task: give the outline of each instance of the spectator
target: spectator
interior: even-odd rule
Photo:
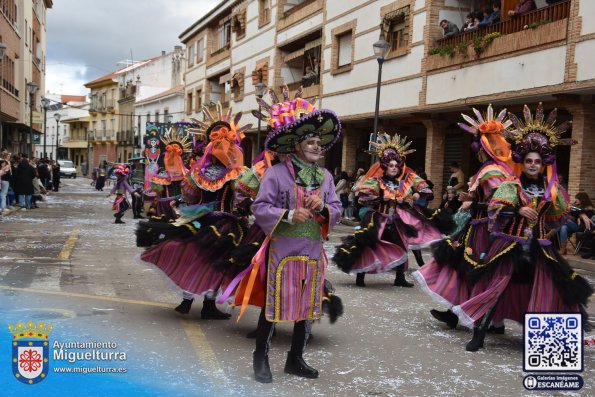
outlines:
[[[313,85],[317,83],[317,74],[310,65],[305,67],[305,72],[302,78],[302,85],[303,87],[307,87]]]
[[[347,173],[344,171],[342,171],[338,182],[335,186],[335,190],[340,199],[343,209],[342,216],[347,216],[346,212],[349,206],[349,179]]]
[[[511,17],[515,17],[520,16],[529,12],[537,9],[536,5],[535,0],[518,0],[517,4],[514,10],[509,10],[507,14]]]
[[[18,205],[23,208],[30,209],[32,196],[34,192],[33,184],[33,180],[36,176],[36,169],[30,165],[29,161],[26,155],[22,155],[13,178],[13,189],[18,198]]]
[[[88,174],[88,163],[87,161],[83,161],[81,164],[81,169],[82,175],[86,177]]]
[[[445,19],[440,22],[440,25],[443,30],[443,38],[453,37],[454,36],[458,34],[459,34],[459,29],[456,24],[453,23]]]
[[[458,192],[451,186],[447,187],[446,198],[442,202],[440,206],[441,209],[448,208],[452,210],[452,214],[458,211],[462,204],[458,197]]]
[[[471,31],[477,29],[474,24],[475,14],[472,12],[471,12],[467,14],[465,22],[463,25],[462,30],[465,32]]]
[[[60,166],[57,160],[53,165],[52,168],[52,181],[53,189],[54,193],[59,191],[60,179]]]
[[[46,159],[41,159],[38,164],[37,169],[38,175],[41,182],[46,189],[49,187],[51,177],[51,173],[50,169],[48,165],[48,160]]]
[[[2,215],[6,210],[7,205],[6,201],[9,187],[9,182],[10,174],[11,170],[10,163],[4,159],[0,159],[0,215]]]
[[[416,202],[417,205],[427,208],[429,202],[433,200],[434,198],[433,193],[431,194],[426,194],[420,197]],[[434,186],[433,182],[428,179],[427,175],[423,169],[417,169],[416,174],[421,178],[425,180],[428,185],[429,189],[433,191]]]
[[[560,245],[560,255],[567,255],[567,244],[569,236],[573,233],[586,230],[590,231],[593,225],[593,221],[591,219],[595,214],[595,209],[587,193],[583,192],[580,192],[576,194],[574,203],[570,210],[570,217],[561,227],[559,231]]]
[[[104,185],[105,187],[106,171],[106,166],[105,162],[99,166],[97,175],[97,179],[95,185],[96,190],[101,191],[103,191]]]
[[[358,199],[359,195],[359,188],[358,190],[359,185],[365,174],[365,170],[363,168],[359,168],[355,176],[355,180],[351,190],[354,194],[354,204],[353,204],[355,209],[354,214],[354,218],[359,221],[360,219],[359,212],[361,208],[361,204],[360,204]]]
[[[501,18],[501,10],[500,1],[495,1],[492,6],[492,11],[487,18],[484,18],[481,22],[479,26],[482,27],[491,25],[499,22]]]
[[[462,171],[458,162],[452,162],[450,166],[451,175],[448,181],[447,192],[449,187],[453,187],[455,191],[463,190],[465,186],[465,177]],[[447,199],[446,198],[446,192],[443,196],[443,200]]]
[[[340,167],[336,167],[334,171],[333,179],[335,186],[338,183],[341,177],[341,174],[342,172]]]

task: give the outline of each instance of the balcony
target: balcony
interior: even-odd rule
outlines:
[[[465,63],[477,58],[483,59],[539,46],[566,39],[571,0],[567,0],[553,5],[470,32],[466,32],[453,37],[436,40],[436,47],[431,49],[427,61],[427,70],[433,70]]]
[[[133,142],[132,132],[128,130],[129,131],[121,131],[116,133],[116,141],[120,144],[127,145],[131,145]]]
[[[302,86],[302,98],[306,99],[310,98],[310,99],[315,97],[320,96],[320,85],[315,80],[314,83],[308,86],[303,86],[301,81],[291,83],[287,84],[289,91],[289,98],[294,98],[295,95],[298,89]],[[278,92],[282,92],[283,87],[279,87]]]

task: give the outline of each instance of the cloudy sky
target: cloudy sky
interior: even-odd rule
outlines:
[[[46,86],[51,93],[87,95],[88,91],[83,84],[115,70],[118,62],[132,57],[136,60],[146,59],[159,55],[162,50],[172,51],[175,45],[181,45],[178,36],[195,22],[218,4],[220,0],[54,0],[52,9],[47,12],[47,63]]]

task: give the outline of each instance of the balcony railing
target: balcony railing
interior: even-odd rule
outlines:
[[[12,83],[5,79],[3,79],[3,85],[4,89],[5,89],[17,97],[19,96],[19,91]]]
[[[472,31],[463,33],[456,36],[437,40],[437,45],[442,46],[451,45],[455,46],[461,43],[471,41],[474,36],[484,36],[491,33],[498,32],[504,35],[521,31],[539,24],[561,20],[569,17],[570,11],[571,0],[565,0],[565,1],[530,12],[507,20]]]

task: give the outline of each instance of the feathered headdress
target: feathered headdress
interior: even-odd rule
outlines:
[[[476,152],[483,148],[487,155],[495,161],[501,164],[505,164],[509,167],[512,167],[510,145],[505,139],[508,134],[508,129],[512,124],[511,120],[506,118],[507,113],[506,109],[501,110],[496,116],[491,104],[490,103],[484,116],[477,108],[472,108],[476,118],[470,116],[465,114],[460,114],[467,123],[458,123],[459,127],[464,130],[473,134],[474,140],[471,146],[472,150]]]
[[[127,176],[130,171],[130,169],[128,165],[126,164],[116,164],[114,170],[114,174],[125,177],[126,176]]]
[[[228,168],[237,168],[243,166],[243,153],[240,147],[241,140],[245,137],[244,132],[250,128],[253,124],[239,125],[243,113],[239,112],[234,116],[231,106],[226,114],[224,112],[221,104],[217,103],[216,108],[216,112],[213,116],[205,105],[202,110],[205,118],[205,122],[191,118],[192,122],[199,126],[196,128],[189,128],[188,131],[199,136],[206,136],[209,141],[200,162],[203,166],[211,163],[211,155],[215,157]]]
[[[514,144],[513,159],[516,162],[521,163],[528,152],[534,151],[540,154],[545,164],[553,164],[555,161],[555,148],[558,146],[567,146],[576,144],[576,140],[560,138],[563,134],[571,125],[570,121],[564,122],[557,126],[555,125],[557,116],[557,108],[551,111],[546,120],[542,103],[540,102],[533,117],[531,111],[527,105],[524,106],[523,111],[524,121],[519,119],[516,115],[509,113],[509,117],[515,128],[509,135]]]
[[[571,122],[564,122],[557,126],[555,126],[557,115],[557,109],[552,110],[546,120],[542,103],[540,102],[537,107],[534,118],[527,104],[523,107],[524,122],[510,112],[509,116],[515,128],[510,134],[510,138],[514,143],[513,160],[518,163],[522,163],[526,155],[531,152],[535,152],[539,153],[546,168],[547,186],[545,192],[545,198],[549,200],[551,199],[555,207],[557,202],[557,190],[553,187],[558,183],[557,168],[555,150],[557,146],[566,146],[576,144],[575,140],[561,138],[562,134],[570,127]]]
[[[412,141],[407,142],[407,137],[395,134],[392,138],[388,133],[383,133],[377,136],[377,142],[370,142],[370,149],[368,152],[378,157],[382,166],[386,167],[390,161],[395,160],[401,169],[405,162],[406,156],[416,151],[415,149],[409,149],[412,143]]]
[[[272,104],[268,103],[260,97],[256,99],[261,108],[262,112],[252,111],[254,116],[268,124],[271,130],[265,141],[265,148],[280,154],[293,153],[296,144],[311,136],[319,136],[321,140],[322,151],[327,151],[339,139],[341,128],[339,120],[335,113],[326,109],[317,109],[314,105],[316,98],[311,102],[301,98],[302,88],[300,87],[296,93],[293,100],[289,100],[289,91],[286,85],[283,90],[283,102],[279,101],[277,94],[272,90],[268,91]]]

